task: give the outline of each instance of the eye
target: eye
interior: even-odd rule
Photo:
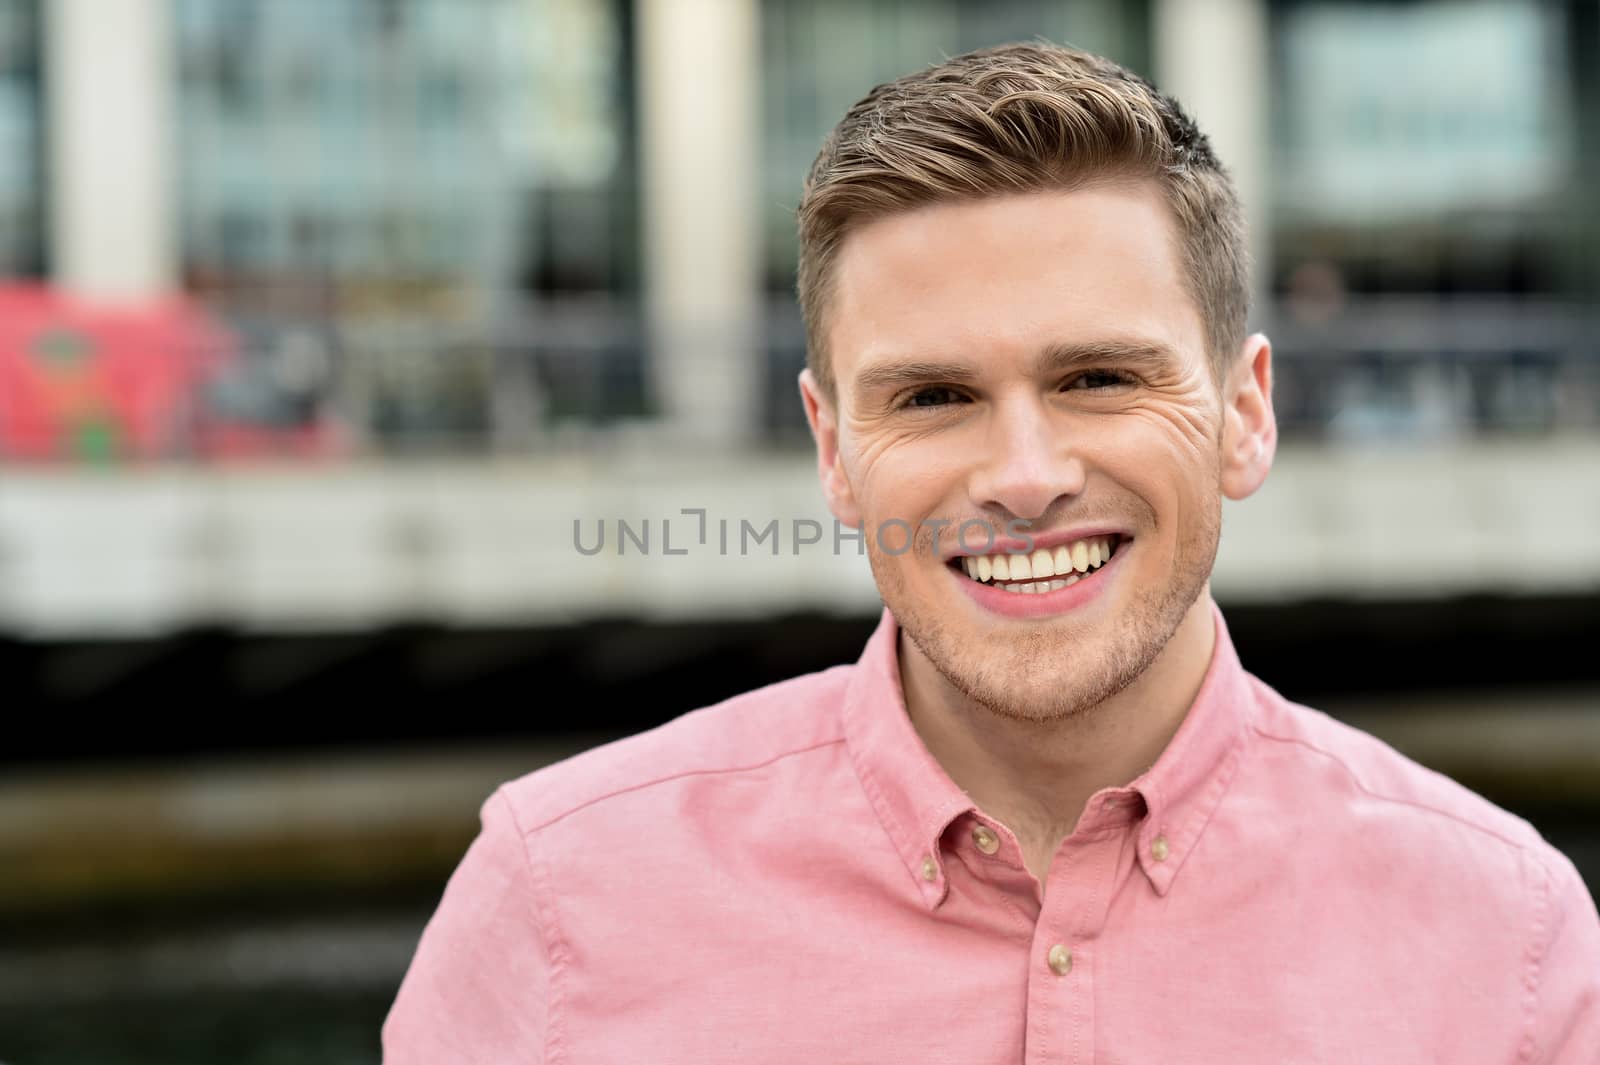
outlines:
[[[966,397],[955,390],[944,386],[931,386],[918,389],[907,396],[900,405],[904,408],[919,409],[928,409],[966,402]]]
[[[1082,390],[1101,391],[1135,383],[1130,375],[1118,371],[1097,369],[1083,372],[1068,380],[1062,387],[1062,391]]]

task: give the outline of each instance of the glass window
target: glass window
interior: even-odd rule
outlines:
[[[616,289],[626,287],[631,268],[627,218],[614,218],[611,209],[628,200],[622,38],[618,8],[602,0],[331,0],[314,4],[237,0],[177,0],[181,182],[185,265],[197,288],[230,288],[302,278],[309,269],[331,283],[370,286],[395,282],[544,289]]]
[[[584,332],[561,327],[566,318],[616,314],[636,297],[637,253],[627,4],[622,0],[176,0],[181,256],[187,286],[236,318],[315,321],[343,353],[346,414],[357,424],[375,426],[380,447],[410,447],[407,437],[435,434],[475,446],[516,420],[530,421],[584,353],[550,349],[547,337]],[[253,320],[253,337],[271,334]]]
[[[1575,155],[1573,82],[1562,6],[1529,0],[1377,4],[1340,0],[1296,0],[1278,5],[1276,24],[1274,231],[1279,287],[1288,286],[1307,263],[1330,264],[1341,273],[1344,286],[1353,292],[1550,291],[1562,288]]]
[[[37,0],[0,0],[0,275],[13,278],[38,278],[45,272],[44,149],[41,133],[41,58],[40,13]]]
[[[1596,166],[1595,124],[1578,119],[1597,104],[1595,52],[1600,45],[1600,11],[1593,3],[1496,0],[1372,3],[1355,0],[1278,0],[1273,7],[1272,253],[1280,360],[1276,401],[1284,431],[1355,440],[1390,437],[1441,438],[1480,432],[1543,432],[1591,422],[1596,380],[1587,302],[1600,290],[1600,228],[1592,203]]]

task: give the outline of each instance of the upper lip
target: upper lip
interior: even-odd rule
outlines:
[[[944,561],[952,561],[963,557],[1002,554],[1018,554],[1043,549],[1050,549],[1084,539],[1103,536],[1115,536],[1124,541],[1131,539],[1131,535],[1119,528],[1107,526],[1087,526],[1079,528],[1030,534],[1028,540],[1007,536],[997,536],[991,546],[979,543],[984,538],[970,535],[969,540],[975,543],[970,547],[963,547],[959,544],[943,553]]]

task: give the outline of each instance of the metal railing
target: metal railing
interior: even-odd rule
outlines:
[[[608,296],[517,303],[481,317],[374,314],[340,317],[223,314],[234,349],[174,399],[164,458],[198,461],[267,455],[312,461],[433,455],[534,456],[602,446],[623,427],[651,427],[661,416],[650,387],[648,330],[637,304]],[[1581,305],[1538,300],[1385,298],[1350,303],[1330,314],[1310,314],[1286,304],[1272,306],[1259,323],[1275,341],[1275,406],[1285,439],[1334,444],[1372,440],[1443,440],[1485,436],[1600,432],[1600,311]],[[794,380],[804,361],[804,334],[792,300],[773,299],[765,316],[758,395],[752,395],[751,446],[777,450],[807,446],[808,439]],[[8,452],[0,425],[0,460],[18,458]]]

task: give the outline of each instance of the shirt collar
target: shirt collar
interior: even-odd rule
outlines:
[[[853,764],[869,800],[928,907],[934,908],[944,899],[946,883],[940,839],[953,820],[977,808],[931,755],[909,720],[899,677],[897,622],[886,608],[849,681],[842,711],[843,727]],[[1213,656],[1191,708],[1158,760],[1124,789],[1107,789],[1101,794],[1137,792],[1147,810],[1139,825],[1139,865],[1155,890],[1164,897],[1194,847],[1239,765],[1253,708],[1252,694],[1218,606],[1210,601],[1216,629]]]

